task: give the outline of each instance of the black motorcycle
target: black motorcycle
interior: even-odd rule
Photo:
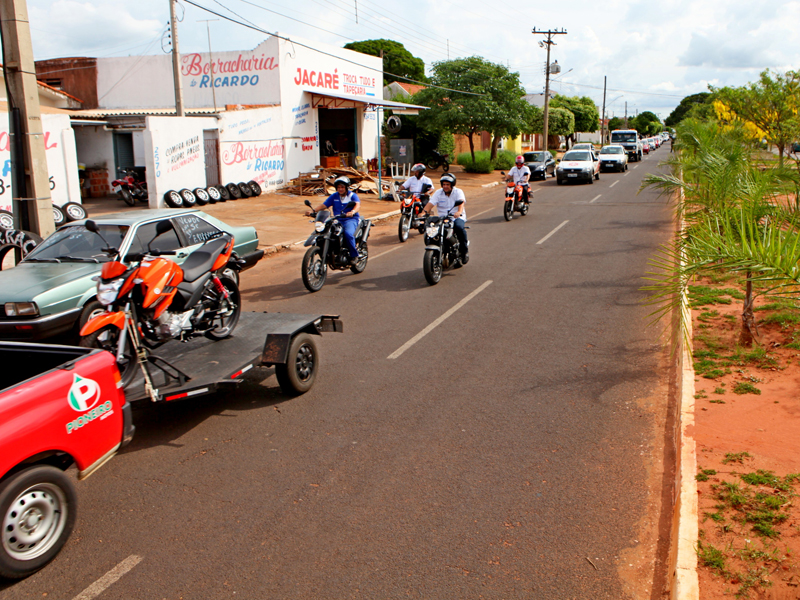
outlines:
[[[425,218],[423,214],[424,208],[427,205],[428,199],[427,191],[432,187],[428,184],[423,184],[421,192],[417,193],[413,193],[407,190],[402,190],[400,193],[401,198],[400,219],[398,225],[398,236],[401,243],[407,241],[410,229],[417,229],[420,233],[424,233],[424,228]]]
[[[449,172],[449,154],[441,154],[437,151],[433,150],[430,157],[425,162],[427,168],[433,170],[437,169],[440,166],[442,166],[442,172]]]
[[[356,245],[359,255],[355,265],[351,265],[349,251],[344,241],[343,228],[339,221],[344,215],[331,216],[330,211],[325,210],[317,212],[312,211],[311,215],[315,220],[315,231],[306,241],[304,246],[309,247],[304,256],[302,263],[302,279],[305,286],[311,292],[319,291],[323,286],[326,280],[328,268],[339,270],[349,269],[356,274],[363,272],[367,266],[368,256],[368,247],[367,242],[372,223],[367,219],[361,219],[356,230],[355,237]],[[354,208],[355,203],[351,202],[345,208],[344,213],[348,212]],[[310,201],[305,199],[306,206],[312,208]]]
[[[468,260],[468,253],[462,252],[459,240],[455,232],[454,225],[455,217],[451,215],[441,216],[428,216],[424,226],[425,255],[423,261],[423,269],[426,280],[431,285],[437,284],[440,280],[445,269],[466,264]],[[456,207],[464,202],[456,201]]]

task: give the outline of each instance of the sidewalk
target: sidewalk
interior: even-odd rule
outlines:
[[[304,214],[307,209],[303,202],[308,199],[315,207],[324,201],[325,196],[300,196],[273,192],[263,194],[259,197],[206,205],[197,208],[233,226],[255,226],[261,247],[269,253],[308,237],[314,228]],[[465,191],[467,198],[483,189],[483,185],[499,182],[501,178],[499,171],[489,174],[466,174],[460,166],[452,166],[451,171],[458,179],[457,185]],[[141,210],[147,208],[147,204],[138,204],[131,208],[115,197],[85,200],[84,206],[90,218],[114,213]],[[379,200],[376,195],[362,194],[360,213],[364,218],[384,217],[389,218],[397,214],[399,204],[392,201]],[[439,170],[426,173],[438,188],[438,180],[443,173]]]

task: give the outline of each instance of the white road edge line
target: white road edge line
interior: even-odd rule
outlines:
[[[72,600],[91,600],[97,597],[142,561],[142,557],[135,555],[131,555],[117,565],[100,578],[85,589]]]
[[[638,168],[638,165],[636,165],[632,168],[634,169]]]
[[[563,222],[554,229],[544,237],[536,243],[539,245],[543,243],[569,222],[569,220],[566,220]]]
[[[619,180],[617,180],[613,182],[609,187],[609,189],[613,187],[618,183],[619,183]]]
[[[602,196],[602,194],[599,194],[588,203],[592,203],[594,202]]]
[[[460,301],[454,306],[434,321],[419,333],[412,338],[392,354],[387,357],[387,359],[395,359],[401,356],[404,352],[410,348],[467,303],[490,285],[494,281],[488,280]]]
[[[369,260],[374,260],[389,253],[399,249],[405,247],[404,245],[400,245],[392,248],[377,255],[370,257],[369,256]]]

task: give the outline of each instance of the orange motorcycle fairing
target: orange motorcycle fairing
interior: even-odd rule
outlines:
[[[141,263],[138,270],[138,278],[142,280],[143,292],[142,308],[146,309],[155,307],[155,317],[159,316],[171,303],[177,291],[177,285],[183,281],[183,271],[175,262],[162,258],[154,258]]]
[[[121,330],[125,327],[125,313],[122,311],[118,311],[114,312],[106,312],[91,319],[80,329],[80,336],[87,336],[99,330],[104,327],[111,325],[116,327]]]
[[[231,239],[224,249],[215,261],[211,269],[212,273],[224,267],[228,262],[233,251],[234,241],[233,237]]]
[[[106,281],[117,278],[125,273],[128,267],[119,261],[110,261],[105,263],[104,263],[101,269],[101,278]]]

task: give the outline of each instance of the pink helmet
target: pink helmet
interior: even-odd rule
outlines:
[[[524,157],[521,155],[517,155],[515,161],[516,164],[520,164],[524,163]]]

